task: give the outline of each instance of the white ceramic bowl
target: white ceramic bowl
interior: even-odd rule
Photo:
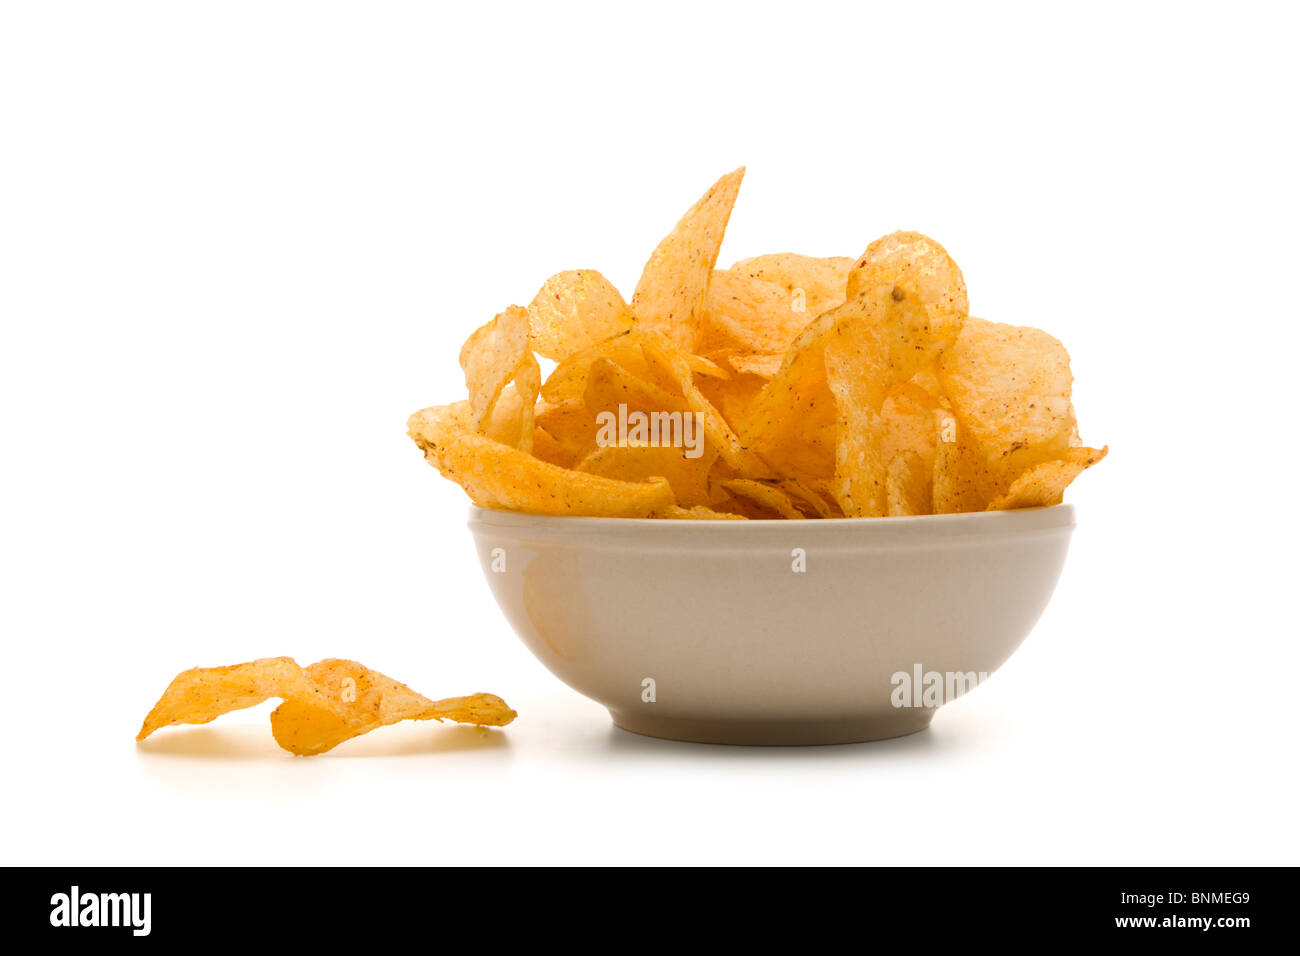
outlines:
[[[745,744],[815,744],[860,741],[903,735],[926,728],[940,704],[1000,666],[1027,636],[1049,601],[1063,565],[1075,520],[1072,505],[1018,511],[897,518],[788,521],[687,521],[552,517],[472,508],[469,524],[494,597],[528,648],[562,681],[608,708],[616,725],[637,733],[690,741]]]

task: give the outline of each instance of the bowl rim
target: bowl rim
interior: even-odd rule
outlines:
[[[1076,524],[1074,504],[1064,504],[1004,511],[969,512],[937,515],[793,520],[787,519],[714,520],[658,519],[557,515],[545,515],[470,506],[468,526],[556,533],[593,533],[626,535],[644,539],[660,535],[670,537],[762,537],[793,532],[801,536],[820,535],[867,537],[948,537],[956,535],[1000,535],[1073,528]]]

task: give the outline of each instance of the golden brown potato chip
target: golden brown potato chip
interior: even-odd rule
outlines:
[[[999,496],[988,506],[988,510],[1005,510],[1061,504],[1065,488],[1082,472],[1106,456],[1108,448],[1096,449],[1081,447],[1072,447],[1062,453],[1060,457],[1036,464],[1028,468],[1012,481],[1007,492]]]
[[[633,296],[631,307],[638,329],[661,333],[679,348],[690,350],[694,346],[708,293],[709,283],[730,214],[744,174],[743,167],[720,178],[682,218],[671,233],[659,243],[646,264]]]
[[[676,350],[667,342],[648,337],[641,346],[647,362],[663,383],[672,383],[684,399],[690,411],[699,416],[707,439],[727,464],[743,475],[763,476],[767,470],[760,461],[743,447],[735,433],[722,415],[708,400],[694,383],[694,375],[684,353]]]
[[[567,469],[573,468],[577,461],[576,456],[544,429],[537,426],[534,431],[532,454],[540,460]]]
[[[583,394],[583,400],[588,410],[595,414],[604,411],[616,412],[621,404],[631,411],[684,411],[687,407],[686,401],[679,391],[670,391],[649,380],[651,370],[644,367],[640,376],[605,357],[599,357],[593,361],[589,369]]]
[[[835,325],[836,313],[832,311],[816,318],[792,343],[779,370],[746,408],[737,430],[742,443],[761,458],[778,475],[829,480],[834,471],[838,418],[834,398],[827,383],[824,355],[825,338]]]
[[[668,481],[678,505],[688,508],[708,502],[708,478],[710,470],[717,457],[717,449],[705,443],[699,457],[688,457],[688,448],[667,446],[653,447],[623,447],[614,445],[597,448],[574,467],[579,471],[627,482],[638,482],[659,478]]]
[[[588,408],[583,398],[579,396],[554,404],[544,401],[538,404],[535,421],[538,428],[546,432],[553,443],[564,449],[565,453],[576,462],[594,450],[598,426],[594,414]]]
[[[885,399],[881,414],[881,451],[886,470],[887,515],[894,516],[930,514],[933,509],[933,477],[936,449],[941,423],[937,413],[941,411],[940,397],[919,383],[922,379],[932,384],[933,376],[924,370]]]
[[[721,486],[735,495],[746,498],[764,508],[776,512],[781,518],[800,520],[805,517],[788,494],[775,484],[748,479],[732,479],[721,482]]]
[[[355,661],[328,658],[308,667],[306,673],[317,692],[311,697],[286,699],[271,715],[272,733],[278,744],[287,751],[302,756],[324,753],[345,741],[380,727],[404,720],[449,719],[464,723],[499,726],[510,723],[516,715],[500,698],[486,694],[436,701],[426,698],[400,683]]]
[[[557,405],[571,399],[584,397],[588,374],[598,358],[605,358],[642,379],[649,380],[652,376],[641,347],[647,336],[639,333],[629,333],[608,339],[572,355],[557,366],[542,385],[541,396],[546,402]],[[681,352],[693,373],[710,378],[726,379],[728,374],[708,359],[689,353]]]
[[[290,657],[260,659],[230,666],[190,669],[179,674],[171,682],[145,719],[136,739],[143,740],[162,727],[180,724],[205,724],[226,713],[255,706],[270,698],[311,697],[313,690],[301,667]]]
[[[957,339],[968,313],[966,285],[959,269],[939,243],[917,232],[898,232],[874,241],[848,275],[846,304],[828,314],[836,319],[825,340],[826,381],[837,403],[839,432],[836,450],[836,498],[847,517],[887,515],[887,462],[883,457],[881,409],[887,396],[936,358]]]
[[[774,284],[781,288],[789,298],[792,311],[805,313],[805,323],[825,311],[845,302],[847,278],[856,261],[850,257],[833,257],[821,258],[791,253],[775,253],[749,258],[736,263],[727,271],[742,274]]]
[[[514,384],[507,385],[496,402],[484,431],[486,436],[496,441],[528,451],[532,449],[531,436],[534,430],[534,408],[536,401],[536,389],[539,385],[539,370],[534,360],[522,367]],[[469,419],[468,411],[465,420]]]
[[[796,311],[794,306],[804,304],[802,299],[794,298],[781,286],[734,271],[714,270],[694,349],[696,353],[705,354],[722,350],[734,350],[741,353],[783,353],[811,319],[805,310]]]
[[[529,347],[529,317],[527,311],[517,306],[511,306],[474,332],[466,341],[460,353],[460,363],[464,372],[468,393],[472,428],[480,433],[485,430],[501,392],[532,356]]]
[[[938,378],[955,414],[982,451],[992,474],[1005,483],[1036,463],[1061,455],[1078,432],[1071,402],[1072,378],[1068,354],[1058,340],[1037,329],[1007,325],[973,318],[968,321],[952,347],[940,358]]]
[[[631,310],[618,291],[605,277],[595,270],[575,270],[559,273],[546,281],[528,308],[533,348],[539,354],[559,362],[606,339],[630,331],[633,323]]]
[[[658,516],[662,518],[681,520],[745,520],[745,516],[740,514],[722,512],[714,510],[705,506],[696,506],[688,509],[677,507],[670,508]]]
[[[412,415],[408,422],[409,434],[425,453],[426,459],[446,477],[459,483],[479,506],[538,514],[616,517],[651,517],[658,511],[677,504],[668,481],[652,479],[643,483],[624,482],[562,468],[470,431],[464,424],[464,410],[456,405],[425,409]]]
[[[738,431],[749,406],[767,382],[762,376],[747,373],[734,375],[728,379],[697,378],[696,384],[704,398],[718,410],[734,432]]]
[[[403,719],[446,719],[482,725],[504,726],[517,716],[501,699],[487,693],[432,702],[392,679],[352,661],[329,659],[303,669],[290,657],[262,659],[226,667],[196,668],[178,674],[147,717],[136,739],[142,740],[161,727],[177,724],[204,724],[229,711],[251,707],[273,697],[284,701],[271,715],[272,733],[281,747],[300,756],[321,753],[350,738]]]
[[[932,514],[943,514],[982,511],[997,494],[996,480],[989,472],[985,457],[972,437],[949,411],[936,411],[938,437],[933,468],[932,495]]]

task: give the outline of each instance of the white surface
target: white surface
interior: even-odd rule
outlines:
[[[8,4],[0,15],[0,398],[4,416],[1,634],[4,642],[4,863],[471,862],[1296,863],[1295,780],[1296,181],[1294,14],[1287,6],[1237,5],[1230,14],[1159,5],[929,10],[760,4],[494,11],[421,4]],[[402,432],[408,412],[461,394],[456,350],[471,329],[563,268],[598,267],[628,294],[651,247],[719,173],[749,165],[722,260],[782,249],[855,256],[871,238],[902,226],[934,234],[963,266],[976,315],[1048,328],[1072,350],[1083,439],[1111,445],[1111,458],[1071,489],[1080,525],[1056,599],[1027,643],[985,687],[941,711],[929,733],[895,742],[816,750],[728,750],[627,737],[534,662],[499,617],[471,552],[462,493],[425,466]],[[137,723],[176,670],[273,654],[354,656],[434,696],[490,689],[516,705],[521,718],[501,734],[420,725],[387,729],[316,760],[289,759],[271,744],[262,709],[134,745]]]

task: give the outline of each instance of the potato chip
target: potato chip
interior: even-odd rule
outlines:
[[[657,478],[668,481],[678,505],[687,508],[704,504],[709,500],[708,485],[709,472],[718,455],[717,448],[706,444],[698,457],[690,457],[688,448],[665,445],[658,447],[632,447],[612,445],[597,448],[576,465],[576,470],[626,482],[640,482]]]
[[[936,422],[939,436],[933,468],[932,493],[932,513],[941,514],[983,511],[997,494],[996,481],[989,471],[985,457],[968,431],[948,411],[937,411]]]
[[[680,349],[691,350],[695,344],[708,293],[709,284],[723,237],[744,173],[743,167],[720,178],[682,218],[671,233],[659,243],[646,264],[633,296],[631,306],[637,329],[661,333]]]
[[[849,273],[846,303],[830,314],[836,317],[825,341],[825,365],[828,385],[836,400],[839,434],[836,449],[836,498],[847,517],[887,515],[887,463],[881,447],[883,428],[881,412],[886,397],[954,343],[967,317],[967,293],[961,272],[941,245],[930,238],[914,232],[898,232],[874,241]]]
[[[427,460],[445,476],[459,483],[479,506],[539,514],[617,517],[652,517],[657,511],[676,504],[671,487],[666,480],[654,479],[641,483],[618,481],[559,467],[470,431],[464,424],[465,410],[457,405],[429,408],[413,414],[408,422],[409,434],[424,452]]]
[[[705,506],[696,506],[691,508],[672,507],[664,511],[659,517],[680,520],[745,520],[745,515],[716,511]]]
[[[1020,474],[1012,481],[1008,490],[990,503],[987,510],[1005,510],[1061,504],[1064,490],[1080,473],[1103,459],[1108,452],[1108,448],[1096,449],[1084,447],[1072,447],[1061,453],[1060,457],[1033,465]]]
[[[793,297],[781,286],[734,271],[714,270],[693,351],[702,354],[729,349],[744,353],[782,354],[811,319],[806,311],[794,309],[804,304],[802,299]]]
[[[966,427],[985,456],[988,469],[1004,486],[1027,468],[1062,454],[1078,431],[1071,402],[1072,378],[1068,354],[1058,340],[1038,329],[1001,324],[972,318],[939,363],[939,382],[960,422]]]
[[[738,478],[721,482],[721,486],[736,496],[746,498],[764,508],[774,512],[784,519],[802,520],[806,516],[797,508],[789,495],[777,485],[749,479]]]
[[[737,430],[742,443],[761,458],[777,474],[789,477],[830,478],[834,471],[838,421],[835,400],[827,383],[824,355],[825,338],[835,325],[836,313],[832,311],[816,318],[792,343],[777,373],[750,403]]]
[[[849,257],[835,257],[821,258],[791,253],[777,253],[764,255],[743,260],[733,265],[727,272],[738,273],[773,284],[781,288],[789,299],[791,311],[805,314],[806,321],[845,302],[847,278],[856,261]]]
[[[271,715],[272,733],[278,744],[287,751],[302,756],[324,753],[345,741],[380,727],[404,720],[450,719],[458,722],[492,726],[509,724],[517,714],[499,698],[486,693],[434,702],[413,691],[409,687],[352,660],[327,659],[307,667],[306,674],[316,692],[311,698],[294,697],[286,700]]]
[[[643,379],[649,379],[651,374],[641,347],[647,336],[640,333],[629,333],[611,338],[574,354],[558,365],[543,384],[540,395],[549,404],[560,404],[570,399],[583,397],[586,387],[587,377],[597,359],[605,358]],[[691,353],[681,352],[694,374],[710,378],[726,379],[728,374],[708,359]]]
[[[633,323],[632,312],[618,291],[605,277],[595,270],[575,270],[559,273],[546,281],[528,308],[533,349],[539,354],[559,362],[582,350],[590,348],[606,339],[630,331]]]
[[[643,342],[642,350],[652,370],[659,376],[661,381],[673,383],[691,411],[700,416],[705,435],[724,461],[741,474],[759,476],[768,472],[762,462],[745,449],[724,417],[704,396],[695,384],[692,370],[684,355],[665,341],[648,338]]]
[[[180,724],[205,724],[226,713],[255,706],[271,698],[309,697],[315,692],[302,669],[290,656],[260,659],[230,666],[191,669],[176,675],[145,719],[136,739],[143,740],[160,728]]]
[[[469,394],[471,424],[474,430],[483,432],[502,391],[531,357],[529,346],[529,317],[527,311],[517,306],[511,306],[471,334],[461,349],[460,360]]]
[[[534,432],[532,454],[540,460],[567,469],[573,468],[577,461],[577,456],[571,452],[542,427],[535,427]]]
[[[537,428],[546,432],[552,442],[563,448],[566,454],[576,460],[586,456],[594,446],[597,424],[582,398],[578,397],[554,404],[544,401],[540,401],[534,414]]]
[[[431,702],[397,682],[354,661],[329,659],[302,669],[292,658],[279,656],[224,667],[194,668],[175,677],[145,720],[136,740],[143,740],[162,727],[180,724],[203,724],[234,710],[248,708],[274,697],[284,701],[271,715],[272,733],[281,747],[297,755],[323,753],[345,740],[403,719],[446,719],[487,726],[504,726],[517,716],[500,698],[486,693]]]

